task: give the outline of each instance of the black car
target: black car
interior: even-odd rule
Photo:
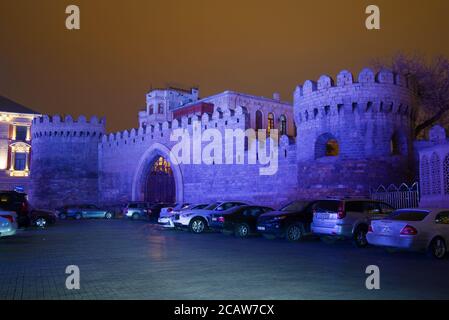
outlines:
[[[299,241],[307,234],[311,232],[311,224],[313,220],[313,206],[316,201],[293,201],[278,211],[271,212],[260,216],[257,225],[257,231],[267,238],[271,239],[284,237],[290,241]]]
[[[18,228],[30,226],[31,221],[30,216],[30,211],[26,193],[14,191],[0,191],[0,210],[8,211],[12,211],[16,212],[17,216]]]
[[[268,207],[260,206],[254,206],[248,205],[246,206],[241,206],[236,210],[231,213],[225,215],[219,220],[223,220],[223,233],[231,233],[235,234],[235,236],[243,238],[247,237],[252,234],[257,234],[257,220],[259,216],[263,214],[274,210]]]

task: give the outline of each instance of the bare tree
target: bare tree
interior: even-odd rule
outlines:
[[[388,63],[376,61],[375,64],[376,68],[387,68],[408,78],[415,88],[419,104],[414,130],[415,137],[419,137],[428,128],[449,114],[449,58],[442,56],[438,56],[428,62],[420,55],[409,56],[402,54],[397,54]]]

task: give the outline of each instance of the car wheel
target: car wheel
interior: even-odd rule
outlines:
[[[106,212],[105,217],[105,219],[112,219],[112,213],[110,212]]]
[[[368,229],[362,226],[359,226],[355,231],[353,237],[353,242],[356,247],[360,248],[364,248],[368,246],[368,242],[366,237]]]
[[[303,228],[302,224],[293,224],[295,225],[290,225],[286,230],[286,239],[291,242],[296,242],[302,239],[303,237]]]
[[[40,217],[36,219],[34,223],[35,225],[36,226],[40,228],[45,228],[47,224],[47,220],[45,218],[41,217]]]
[[[190,231],[197,234],[204,232],[206,225],[204,219],[200,218],[195,218],[190,222],[189,227]]]
[[[277,238],[276,236],[272,234],[267,234],[265,233],[261,235],[266,239],[271,240],[273,240]]]
[[[442,259],[446,256],[447,252],[447,247],[445,241],[440,237],[436,237],[438,238],[433,239],[430,245],[429,246],[429,255],[437,259]]]
[[[59,216],[60,219],[64,220],[68,217],[67,216],[65,213],[61,213]]]
[[[76,220],[80,220],[82,217],[83,216],[79,213],[76,213],[75,218]]]
[[[135,212],[132,216],[132,220],[138,220],[139,219],[139,215],[136,213]]]
[[[240,238],[244,238],[248,237],[250,230],[248,225],[244,223],[237,225],[236,229],[235,230],[235,235]]]

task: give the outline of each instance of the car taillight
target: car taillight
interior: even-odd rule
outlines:
[[[344,204],[342,201],[339,205],[338,209],[337,216],[338,219],[342,219],[345,218],[346,214],[344,206]]]
[[[418,232],[417,229],[409,225],[407,225],[401,230],[400,234],[403,235],[417,235]]]
[[[219,216],[221,217],[218,217],[217,221],[221,223],[224,223],[225,220],[223,216]]]
[[[21,209],[22,212],[28,212],[28,206],[27,202],[22,202]]]
[[[368,232],[372,232],[370,233],[374,232],[373,229],[372,225],[370,224],[368,228]]]
[[[14,217],[10,215],[2,215],[4,216],[0,216],[8,220],[12,223],[14,223]]]

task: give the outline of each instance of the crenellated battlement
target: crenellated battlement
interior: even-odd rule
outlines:
[[[31,128],[32,139],[38,139],[42,137],[50,138],[61,137],[73,137],[96,138],[101,138],[105,131],[105,119],[94,116],[89,120],[84,116],[80,116],[76,119],[69,115],[62,117],[58,115],[51,116],[46,115],[34,118]]]
[[[415,97],[413,92],[409,87],[407,80],[401,75],[395,74],[386,70],[381,71],[376,74],[369,68],[365,68],[359,73],[357,82],[355,82],[352,74],[346,70],[339,73],[336,82],[330,77],[326,75],[321,76],[317,82],[307,80],[303,86],[298,86],[295,91],[294,95],[295,119],[298,125],[315,120],[319,121],[327,117],[355,115],[360,117],[369,116],[373,113],[382,113],[410,119],[414,116],[414,109]]]
[[[220,130],[240,128],[245,130],[247,127],[247,110],[243,107],[237,107],[235,110],[215,111],[211,114],[205,113],[201,116],[182,117],[181,119],[175,119],[172,121],[157,122],[143,127],[107,134],[102,137],[101,144],[103,147],[108,146],[119,146],[124,144],[129,145],[148,139],[157,141],[169,139],[172,130],[179,129],[185,129],[192,133],[193,129],[193,125],[196,121],[201,124],[201,130],[212,129],[216,129]]]
[[[381,85],[385,90],[385,86],[395,86],[400,88],[409,89],[411,86],[407,80],[403,75],[396,74],[388,70],[382,70],[376,73],[371,68],[365,68],[358,74],[357,81],[355,81],[352,73],[346,70],[341,71],[337,76],[337,82],[331,77],[327,75],[323,75],[316,81],[308,80],[301,86],[297,86],[294,94],[295,98],[304,97],[317,93],[318,94],[323,90],[343,88],[349,86],[362,86]]]

